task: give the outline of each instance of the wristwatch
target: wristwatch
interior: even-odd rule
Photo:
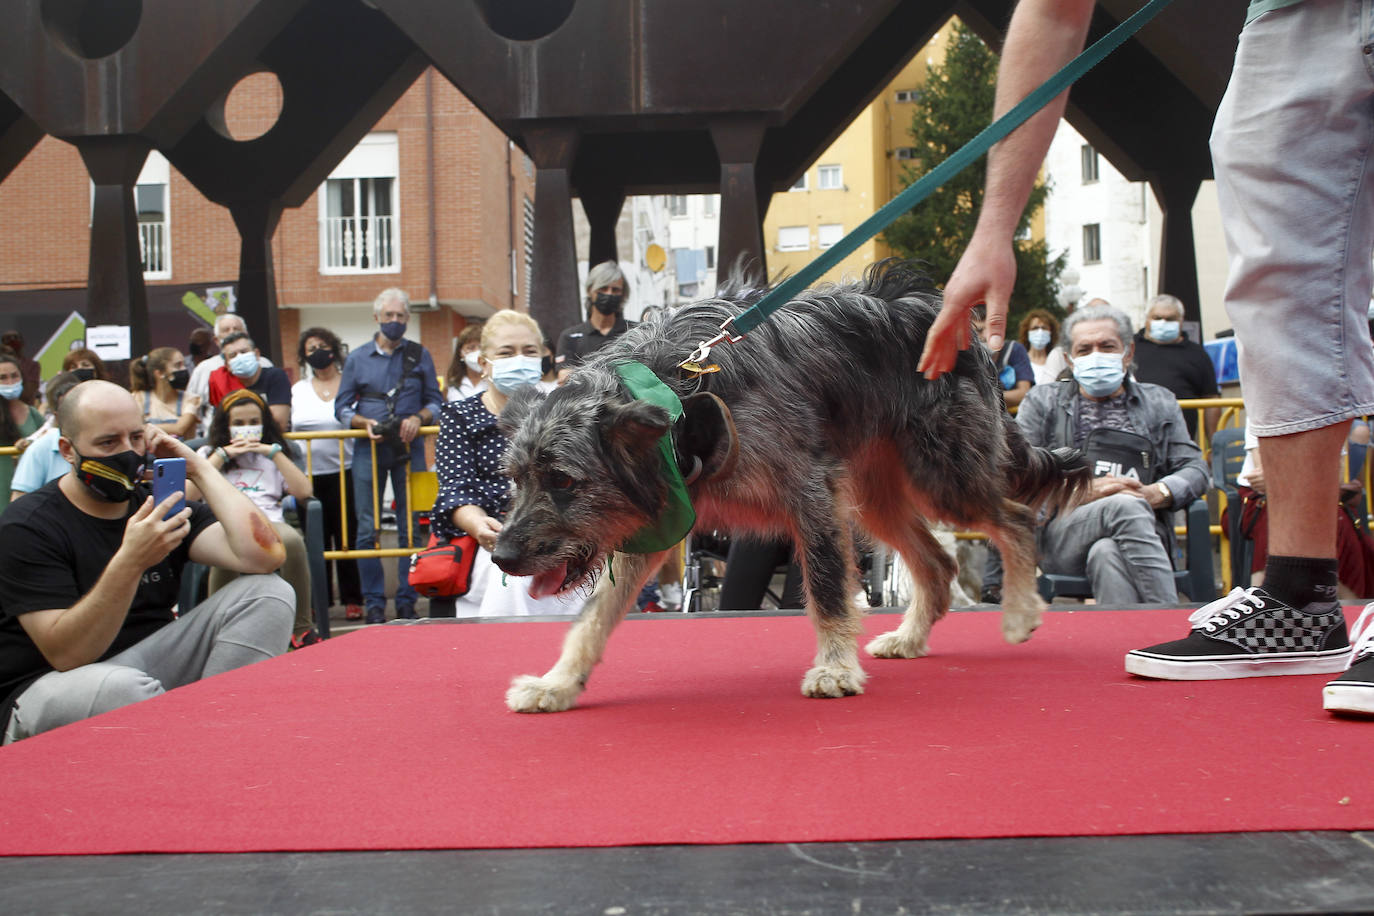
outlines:
[[[1153,484],[1158,488],[1164,499],[1165,505],[1172,505],[1173,500],[1172,493],[1164,482],[1160,481]]]

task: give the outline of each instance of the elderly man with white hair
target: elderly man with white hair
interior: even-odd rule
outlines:
[[[402,289],[383,289],[374,302],[374,320],[378,327],[372,340],[351,351],[345,363],[335,401],[335,417],[347,427],[367,430],[371,441],[360,440],[353,459],[354,494],[357,511],[356,549],[377,548],[379,504],[389,478],[395,499],[399,547],[410,547],[405,467],[418,471],[426,470],[425,448],[417,438],[419,427],[435,424],[443,401],[433,360],[421,343],[405,339],[409,316],[409,297]],[[380,559],[359,559],[367,623],[386,622],[385,579]],[[398,559],[395,615],[402,620],[416,617],[415,604],[418,596],[408,583],[408,558]],[[374,504],[374,479],[378,497]]]
[[[1174,395],[1161,386],[1137,382],[1129,374],[1134,347],[1130,322],[1124,312],[1105,304],[1074,311],[1063,324],[1063,340],[1073,379],[1033,387],[1022,402],[1016,420],[1032,444],[1048,448],[1071,447],[1083,449],[1094,467],[1095,478],[1088,502],[1049,519],[1038,534],[1040,565],[1046,573],[1089,576],[1096,600],[1107,605],[1174,604],[1177,599],[1171,560],[1173,533],[1169,512],[1186,506],[1208,490],[1209,469],[1188,433]]]

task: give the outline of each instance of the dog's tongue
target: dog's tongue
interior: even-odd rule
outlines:
[[[528,590],[530,597],[537,600],[557,593],[565,580],[567,573],[567,566],[566,561],[555,568],[533,576]]]

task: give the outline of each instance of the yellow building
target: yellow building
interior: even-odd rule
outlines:
[[[942,64],[953,20],[945,24],[806,171],[791,190],[773,195],[763,227],[770,275],[793,274],[805,266],[903,190],[902,171],[910,162],[910,126],[930,64]],[[871,238],[823,276],[830,281],[858,277],[869,264],[893,254],[888,245]],[[1032,234],[1043,236],[1043,219],[1038,215]]]

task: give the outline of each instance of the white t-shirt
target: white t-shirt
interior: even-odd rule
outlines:
[[[1059,347],[1055,347],[1048,353],[1044,364],[1038,364],[1031,360],[1031,364],[1034,376],[1034,385],[1048,384],[1054,382],[1062,371],[1067,367],[1067,359],[1063,350]]]
[[[446,391],[446,401],[452,402],[464,399],[485,390],[487,386],[486,379],[479,379],[477,383],[473,383],[465,372],[457,386],[449,385]]]
[[[264,455],[249,453],[234,459],[223,471],[227,479],[254,502],[266,515],[270,521],[279,523],[284,521],[281,503],[286,492],[284,475],[276,468],[273,460]],[[199,449],[202,455],[208,457],[213,450],[207,445]]]
[[[336,419],[334,408],[336,399],[322,400],[309,379],[303,379],[292,386],[291,393],[291,422],[293,431],[303,432],[346,429],[345,425]],[[334,474],[340,471],[339,452],[339,441],[344,443],[344,469],[350,469],[355,439],[315,439],[308,442],[311,454],[310,470],[312,474]]]

